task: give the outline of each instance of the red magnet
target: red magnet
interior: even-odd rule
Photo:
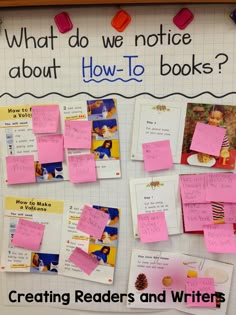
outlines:
[[[54,18],[54,20],[58,28],[58,29],[61,33],[65,33],[69,31],[73,28],[73,25],[69,16],[66,12],[64,12],[57,14]]]
[[[113,18],[111,22],[111,24],[117,31],[122,32],[123,32],[128,25],[131,21],[131,17],[130,16],[126,11],[122,10],[120,10]]]
[[[188,9],[186,8],[182,8],[173,19],[174,24],[180,29],[182,30],[186,28],[192,21],[194,17],[193,13]]]

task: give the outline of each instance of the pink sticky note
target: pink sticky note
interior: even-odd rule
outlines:
[[[214,224],[212,225],[208,225],[204,226],[204,236],[205,242],[208,252],[223,253],[236,253],[236,240],[234,234],[233,224]]]
[[[56,133],[58,128],[59,118],[60,114],[58,105],[47,105],[45,106],[32,106],[32,123],[33,131],[35,134],[46,133]]]
[[[64,146],[65,148],[78,149],[90,149],[91,147],[91,137],[92,125],[92,121],[74,121],[66,120],[65,123],[64,142]]]
[[[180,184],[181,196],[183,203],[203,203],[207,202],[206,195],[206,175],[204,174],[198,174],[196,175],[181,175],[180,178]]]
[[[172,153],[171,152],[170,144],[169,140],[165,140],[163,141],[159,141],[147,143],[142,144],[143,153],[145,170],[148,171],[152,171],[164,169],[168,169],[173,167]]]
[[[236,204],[234,203],[224,203],[224,222],[227,223],[236,223]]]
[[[97,259],[95,257],[91,256],[87,253],[80,249],[81,248],[76,247],[72,253],[69,258],[70,261],[78,267],[84,272],[89,275],[91,274],[93,270],[97,267],[99,263]]]
[[[212,308],[216,307],[215,288],[214,279],[212,278],[186,278],[185,285],[185,293],[190,294],[191,294],[191,296],[187,296],[187,304],[188,306],[197,307],[208,307]],[[193,292],[198,292],[198,290],[201,294],[201,299],[200,297],[199,302],[194,294],[194,300],[193,297]]]
[[[226,129],[219,127],[214,126],[198,122],[196,125],[191,144],[190,149],[195,151],[204,153],[209,154],[215,156],[219,156],[223,141],[226,131]]]
[[[77,229],[94,237],[97,239],[101,238],[105,227],[109,219],[109,214],[103,212],[86,205],[84,207],[77,226]]]
[[[236,203],[236,174],[228,173],[211,173],[207,174],[207,182],[206,197],[207,201],[216,201],[232,203]]]
[[[82,155],[78,155],[70,156],[68,157],[69,165],[69,177],[70,181],[74,183],[87,182],[92,182],[96,181],[97,178],[96,171],[95,159],[93,154],[84,154]]]
[[[138,229],[140,237],[141,242],[143,243],[152,242],[163,241],[168,240],[168,234],[165,216],[164,212],[154,212],[152,213],[138,214]]]
[[[31,183],[36,182],[34,164],[34,156],[32,155],[26,155],[24,156],[12,156],[6,157],[6,161],[7,177],[8,184],[9,184]]]
[[[43,236],[45,227],[45,225],[27,220],[23,219],[19,219],[12,241],[12,245],[35,251],[39,251]]]
[[[196,231],[202,231],[205,224],[213,224],[213,219],[212,208],[211,203],[206,203],[202,204],[198,203],[200,204],[183,204],[183,209],[185,232]]]
[[[37,142],[38,158],[39,162],[41,163],[45,163],[62,162],[64,159],[63,137],[63,136],[58,134],[57,135],[53,135],[41,136],[36,137]]]

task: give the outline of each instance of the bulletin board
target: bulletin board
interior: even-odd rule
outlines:
[[[120,237],[116,265],[115,280],[112,286],[100,285],[96,283],[62,276],[32,275],[17,273],[1,273],[2,302],[10,307],[8,292],[14,289],[20,292],[38,292],[50,290],[60,293],[66,291],[72,293],[77,289],[92,293],[110,291],[121,293],[126,292],[129,275],[132,248],[178,252],[236,264],[235,254],[217,254],[207,253],[202,236],[183,234],[170,236],[168,242],[151,244],[143,244],[133,238],[129,185],[129,179],[150,176],[145,171],[142,162],[131,160],[130,152],[135,104],[137,100],[143,99],[158,104],[185,104],[189,102],[211,104],[236,105],[235,99],[236,49],[235,25],[229,15],[236,7],[232,4],[192,4],[187,6],[194,13],[194,21],[182,32],[173,24],[172,19],[184,5],[178,4],[170,5],[124,5],[133,20],[123,33],[119,33],[112,28],[110,22],[117,11],[117,6],[89,7],[62,7],[5,9],[0,12],[1,21],[0,50],[1,69],[0,74],[0,106],[49,103],[62,105],[94,99],[116,98],[119,124],[121,167],[121,178],[113,179],[102,179],[94,183],[75,185],[69,182],[47,183],[31,185],[7,185],[1,176],[1,214],[3,215],[5,196],[21,196],[32,198],[58,199],[90,204],[101,204],[121,208]],[[54,16],[62,11],[66,11],[71,17],[74,27],[68,34],[60,34],[53,21]],[[207,172],[203,167],[176,164],[172,170],[154,172],[153,176]],[[94,303],[76,303],[72,301],[68,307],[55,302],[54,307],[98,312],[98,305]],[[99,312],[133,312],[123,303],[112,304],[99,303]],[[233,294],[231,294],[227,314],[233,314],[235,303]],[[25,313],[29,312],[27,303],[15,303],[14,312],[23,305]],[[231,292],[236,291],[236,278],[233,274]],[[51,77],[44,77],[44,69],[51,69]],[[178,314],[177,310],[170,314]],[[25,37],[32,37],[29,41]]]

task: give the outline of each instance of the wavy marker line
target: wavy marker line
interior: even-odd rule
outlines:
[[[83,79],[84,82],[87,83],[92,82],[99,83],[103,81],[113,82],[118,81],[127,82],[132,81],[141,82],[144,80],[139,80],[135,78],[133,78],[125,80],[121,78],[117,78],[113,80],[105,78],[104,78],[100,80],[97,80],[93,79],[87,80]]]
[[[79,95],[86,95],[92,98],[96,99],[100,99],[111,96],[118,96],[122,97],[126,99],[130,99],[145,95],[146,96],[150,96],[156,99],[162,99],[177,95],[182,96],[188,99],[193,99],[202,95],[207,94],[219,99],[231,95],[236,95],[236,91],[229,92],[222,95],[216,95],[213,93],[209,91],[205,91],[198,94],[190,96],[179,92],[176,92],[161,96],[157,96],[152,94],[152,93],[147,92],[143,92],[130,96],[126,96],[120,93],[114,93],[116,92],[111,93],[103,94],[105,95],[96,96],[87,92],[80,92],[70,95],[65,95],[58,92],[50,92],[46,94],[39,96],[33,94],[29,92],[26,92],[15,96],[10,93],[6,92],[2,94],[0,94],[0,99],[4,96],[8,96],[15,99],[20,98],[27,95],[31,96],[37,99],[45,98],[46,97],[52,95],[56,95],[65,98],[72,98]]]

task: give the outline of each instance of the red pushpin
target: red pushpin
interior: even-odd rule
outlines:
[[[73,28],[73,25],[69,16],[66,12],[64,12],[57,14],[54,18],[54,20],[58,28],[58,29],[61,33],[65,33],[69,31]]]
[[[180,29],[182,30],[186,28],[192,21],[194,17],[193,13],[188,9],[186,8],[182,8],[173,19],[174,24]]]
[[[113,18],[111,22],[111,24],[117,31],[122,32],[123,32],[128,25],[131,21],[131,17],[130,16],[126,11],[122,10],[120,10]]]

